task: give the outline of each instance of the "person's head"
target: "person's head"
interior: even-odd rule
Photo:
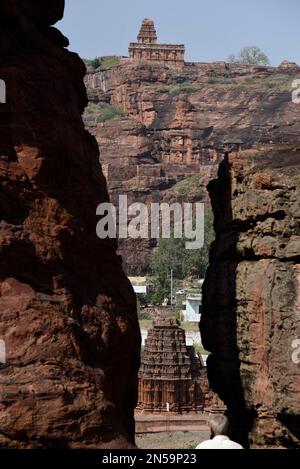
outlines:
[[[228,420],[226,416],[221,414],[217,414],[210,418],[209,424],[211,429],[211,433],[213,437],[219,435],[227,435],[228,431]]]

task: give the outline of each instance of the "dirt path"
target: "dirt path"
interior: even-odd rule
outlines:
[[[156,433],[147,434],[141,435],[137,435],[136,439],[136,443],[139,448],[144,449],[192,449],[196,446],[201,442],[209,438],[209,431],[205,430],[198,431],[191,431]]]

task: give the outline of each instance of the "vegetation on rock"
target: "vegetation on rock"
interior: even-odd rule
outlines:
[[[203,196],[203,182],[200,174],[195,174],[177,183],[174,188],[180,195],[198,196],[202,198]]]
[[[233,54],[232,54],[228,57],[228,61],[232,63],[250,64],[257,65],[267,65],[271,64],[267,56],[259,47],[255,46],[247,46],[249,47],[244,47],[239,53],[237,56]]]
[[[101,59],[100,68],[103,71],[112,69],[114,67],[119,65],[121,61],[120,57],[118,56],[112,56],[110,57],[105,57]]]
[[[206,83],[210,85],[213,84],[227,84],[225,85],[235,84],[234,80],[230,79],[231,78],[213,76],[213,77],[208,78],[208,79]]]
[[[98,69],[101,71],[109,70],[116,66],[118,66],[121,62],[120,57],[118,56],[110,56],[106,57],[97,57],[93,59],[83,59],[84,62],[87,67],[93,67],[95,70]]]
[[[171,88],[170,87],[169,93],[175,95],[182,93],[192,93],[196,91],[197,91],[197,89],[193,84],[187,83],[179,83]]]
[[[127,118],[126,114],[120,109],[115,106],[111,105],[107,103],[100,103],[96,104],[90,102],[85,110],[85,114],[91,116],[91,115],[95,117],[95,121],[98,123],[114,120],[122,120]]]
[[[121,120],[126,119],[126,114],[121,110],[115,106],[111,105],[105,105],[107,106],[102,106],[102,110],[100,115],[97,118],[97,122],[102,123],[100,122],[104,122],[112,120]]]

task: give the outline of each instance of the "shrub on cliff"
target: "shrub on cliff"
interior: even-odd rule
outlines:
[[[97,69],[101,69],[99,70],[104,71],[109,70],[116,66],[120,64],[121,60],[122,59],[118,56],[110,56],[106,57],[97,57],[93,60],[89,59],[83,59],[84,62],[87,67],[92,67],[96,70]]]
[[[228,57],[228,61],[232,63],[248,64],[259,65],[267,65],[271,64],[266,54],[259,48],[255,46],[247,46],[249,47],[244,47],[239,53],[236,57],[233,53]]]
[[[197,91],[197,89],[194,85],[186,83],[180,83],[182,84],[178,84],[171,88],[170,87],[169,93],[172,94],[176,95],[182,93],[192,93],[196,91]]]
[[[107,103],[94,103],[90,102],[85,110],[85,116],[89,116],[89,120],[93,120],[98,123],[101,123],[112,120],[122,120],[127,118],[127,115],[120,109],[115,106],[111,105]]]
[[[177,192],[178,194],[183,195],[187,195],[196,197],[203,198],[203,189],[201,185],[201,175],[199,174],[195,174],[177,183],[174,188]]]
[[[121,61],[120,57],[116,56],[112,56],[110,57],[105,57],[101,59],[101,63],[99,65],[101,70],[103,71],[112,69],[114,67],[119,65]]]
[[[274,75],[269,77],[262,83],[268,88],[274,88],[281,91],[290,91],[292,87],[292,84],[293,80],[299,79],[299,76],[294,76],[282,74],[276,74]]]
[[[96,69],[100,66],[100,62],[99,58],[96,58],[92,60],[90,59],[83,59],[84,63],[85,63],[86,67],[94,67],[92,68]]]
[[[235,81],[229,78],[223,77],[209,77],[206,83],[209,84],[224,84],[226,85],[235,84]]]
[[[89,102],[87,107],[85,109],[85,114],[89,114],[98,115],[101,111],[101,106],[98,104],[91,102]]]
[[[101,113],[98,116],[96,120],[98,123],[102,123],[107,121],[116,120],[121,120],[126,119],[126,114],[120,109],[112,105],[105,104],[107,105],[102,105]]]
[[[92,65],[94,69],[96,69],[100,66],[100,62],[99,58],[95,58],[95,59],[91,61],[91,67]]]

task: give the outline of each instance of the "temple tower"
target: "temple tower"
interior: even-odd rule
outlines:
[[[134,60],[140,62],[142,61],[159,62],[172,66],[181,67],[184,65],[185,45],[159,44],[157,42],[157,35],[153,19],[144,19],[136,42],[129,45],[129,57]]]
[[[153,20],[151,19],[144,19],[138,36],[138,43],[145,44],[156,44],[157,42],[157,35]]]
[[[149,330],[142,356],[139,378],[139,388],[138,411],[153,413],[167,412],[167,406],[172,413],[180,413],[194,411],[200,411],[207,405],[206,398],[208,391],[206,372],[200,359],[196,354],[193,347],[187,347],[185,337],[185,331],[179,327],[175,318],[160,318],[154,321],[153,328]]]

